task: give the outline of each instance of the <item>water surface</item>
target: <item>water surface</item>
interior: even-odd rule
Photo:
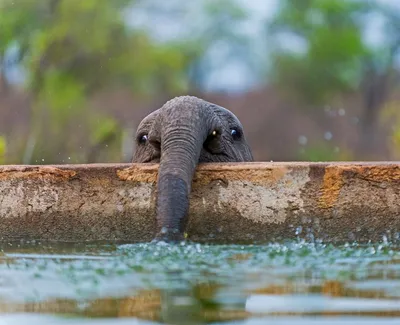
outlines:
[[[0,324],[142,324],[282,324],[400,324],[400,250],[398,245],[388,242],[364,245],[350,244],[338,246],[296,241],[292,242],[260,245],[139,244],[129,245],[83,244],[7,243],[1,245],[0,268]]]

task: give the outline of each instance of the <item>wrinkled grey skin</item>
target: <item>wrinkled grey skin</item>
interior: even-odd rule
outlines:
[[[143,119],[138,128],[136,136],[136,151],[133,158],[133,163],[160,163],[157,190],[157,218],[158,232],[155,239],[170,242],[182,240],[187,221],[190,191],[193,176],[198,163],[215,162],[238,162],[253,161],[253,156],[244,136],[242,126],[237,117],[228,110],[224,108],[192,96],[182,96],[170,100],[166,104]]]

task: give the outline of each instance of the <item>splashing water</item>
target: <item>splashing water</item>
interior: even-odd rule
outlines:
[[[42,324],[51,323],[74,324],[77,319],[98,325],[107,319],[123,321],[127,317],[134,317],[136,324],[147,324],[151,322],[174,324],[201,324],[226,321],[231,324],[309,324],[318,319],[324,324],[345,324],[350,319],[352,323],[364,324],[374,320],[381,324],[400,320],[400,249],[386,239],[382,243],[365,245],[349,244],[338,246],[326,245],[317,241],[311,244],[300,240],[292,242],[260,245],[204,245],[187,243],[178,245],[158,244],[112,245],[63,245],[51,246],[42,244],[18,245],[3,245],[0,264],[0,324],[11,324],[11,319],[17,324],[33,323]],[[327,315],[342,316],[331,319]]]

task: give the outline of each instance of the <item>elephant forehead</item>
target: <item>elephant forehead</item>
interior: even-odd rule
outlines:
[[[214,109],[215,113],[223,120],[225,120],[230,124],[236,125],[241,127],[242,125],[240,121],[237,116],[227,109],[223,107],[217,105],[213,105],[215,106]]]
[[[193,96],[179,96],[181,97],[176,97],[170,100],[164,104],[161,108],[162,116],[167,118],[170,116],[176,117],[181,116],[189,116],[193,114],[211,114],[210,108],[212,104]]]
[[[194,96],[178,96],[168,101],[163,105],[162,109],[165,109],[177,107],[192,108],[202,106],[208,102]]]
[[[140,123],[138,129],[142,128],[152,124],[155,119],[159,114],[160,113],[160,109],[157,110],[152,112],[143,119]]]
[[[223,107],[218,105],[193,96],[180,96],[172,99],[167,102],[160,108],[152,112],[143,119],[139,125],[138,130],[142,130],[152,126],[157,117],[161,117],[165,122],[169,121],[169,122],[173,121],[177,118],[185,116],[189,118],[193,115],[191,113],[197,114],[202,113],[197,118],[217,116],[222,123],[231,126],[242,127],[240,120],[230,111]]]
[[[210,114],[214,113],[222,119],[234,124],[241,126],[241,124],[239,120],[232,112],[225,108],[216,104],[208,102],[202,99],[198,98],[194,96],[180,96],[172,99],[165,103],[161,110],[165,110],[170,112],[175,110],[181,114],[186,111],[193,111],[193,110],[206,112]]]

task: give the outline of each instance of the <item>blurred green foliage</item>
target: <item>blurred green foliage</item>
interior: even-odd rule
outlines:
[[[286,92],[305,102],[312,108],[327,102],[333,103],[344,95],[357,92],[361,98],[361,105],[358,142],[355,152],[359,159],[369,158],[380,145],[377,140],[379,116],[390,93],[399,82],[395,61],[396,57],[400,52],[400,13],[377,1],[349,0],[281,0],[278,13],[270,26],[274,37],[285,37],[303,45],[301,51],[277,46],[274,55],[274,62],[272,72],[275,82]],[[385,29],[384,42],[380,45],[372,45],[363,35],[372,13],[382,19]]]
[[[352,160],[353,157],[350,151],[346,149],[338,147],[334,145],[321,142],[315,144],[300,148],[299,153],[299,160],[318,162],[329,161],[347,161]]]
[[[5,162],[5,158],[7,146],[6,145],[6,140],[4,136],[0,136],[0,164],[4,164]]]
[[[30,86],[41,99],[57,106],[69,106],[80,98],[85,93],[118,83],[131,84],[135,91],[157,91],[158,84],[165,78],[169,79],[167,84],[171,90],[184,88],[183,75],[179,73],[187,63],[179,47],[152,43],[144,32],[129,29],[123,19],[124,10],[134,1],[122,0],[115,1],[79,0],[64,0],[20,1],[17,6],[13,0],[2,0],[1,17],[2,43],[0,47],[3,55],[9,44],[16,43],[21,51],[20,59],[24,62],[30,77]]]
[[[283,34],[304,46],[304,51],[282,48],[278,48],[274,54],[274,73],[276,81],[285,89],[296,93],[300,98],[312,103],[322,103],[336,94],[356,88],[360,80],[361,59],[367,54],[369,50],[362,37],[362,20],[359,18],[371,8],[365,1],[329,0],[307,0],[303,1],[289,0],[282,0],[280,6],[280,11],[270,26],[274,36]]]
[[[261,74],[266,68],[249,54],[252,43],[243,25],[249,14],[241,3],[235,0],[203,0],[195,3],[195,17],[202,17],[201,21],[186,24],[179,34],[184,36],[157,42],[148,30],[127,24],[127,14],[133,8],[153,3],[149,7],[160,19],[189,14],[181,1],[172,1],[165,7],[161,1],[119,0],[0,0],[0,88],[9,50],[17,50],[16,63],[24,69],[26,89],[32,97],[29,126],[25,139],[11,140],[3,133],[13,157],[9,158],[3,153],[3,161],[20,161],[23,156],[23,163],[47,163],[121,161],[123,140],[127,138],[127,125],[93,106],[91,99],[98,93],[120,89],[128,90],[137,98],[146,97],[168,98],[182,93],[195,92],[206,84],[210,73],[222,62],[215,59],[221,51],[220,61],[229,57],[253,67],[254,74]],[[361,147],[371,150],[379,116],[392,86],[398,84],[395,60],[400,48],[400,13],[389,9],[377,1],[351,0],[280,0],[276,16],[267,25],[268,33],[265,44],[272,53],[272,62],[267,81],[277,84],[282,92],[294,95],[309,107],[321,107],[328,102],[333,104],[345,94],[356,93],[362,98],[363,106],[359,116]],[[342,148],[337,151],[333,140],[329,145],[317,143],[301,150],[299,157],[306,160],[330,160],[347,159],[352,156]],[[385,43],[381,46],[371,46],[363,35],[371,13],[383,15],[385,23]],[[400,124],[392,114],[393,132],[391,146],[400,146],[398,138]]]
[[[124,11],[133,1],[62,0],[20,1],[2,0],[0,6],[0,58],[4,58],[6,52],[12,45],[17,46],[19,53],[18,59],[24,67],[29,81],[27,85],[34,98],[32,111],[30,137],[34,138],[25,150],[25,163],[42,162],[50,163],[59,160],[59,153],[73,161],[82,160],[86,149],[72,144],[80,141],[74,136],[88,136],[92,142],[91,150],[108,139],[112,142],[119,140],[119,136],[109,137],[110,127],[114,135],[121,134],[120,127],[108,115],[99,122],[98,113],[90,108],[87,100],[90,95],[105,88],[120,86],[129,87],[134,93],[147,94],[163,91],[171,92],[184,91],[187,85],[185,74],[188,64],[187,58],[178,46],[167,44],[153,44],[144,32],[128,29],[123,19]],[[88,132],[74,134],[74,124],[79,124],[80,129]],[[121,159],[117,155],[115,160]]]
[[[391,133],[388,139],[388,144],[390,151],[392,155],[391,159],[398,160],[400,159],[400,100],[393,100],[386,103],[384,108],[382,114],[381,118],[384,123],[389,123],[391,128]]]
[[[26,0],[22,1],[8,0],[0,0],[0,70],[4,66],[7,51],[12,47],[18,50],[18,63],[22,65],[28,81],[25,85],[33,97],[30,131],[24,151],[24,163],[48,163],[63,162],[67,159],[73,162],[91,161],[100,155],[98,151],[107,145],[108,157],[102,157],[109,161],[121,161],[121,141],[123,130],[111,116],[105,116],[89,105],[89,100],[93,94],[106,90],[127,88],[137,96],[151,96],[168,97],[187,92],[189,88],[196,85],[196,80],[201,78],[199,66],[207,63],[200,59],[213,42],[226,38],[234,39],[228,25],[243,18],[243,11],[230,0],[215,1],[205,1],[203,10],[212,18],[201,27],[199,35],[193,35],[188,39],[172,40],[168,42],[155,42],[144,29],[129,27],[126,22],[126,13],[140,1],[134,0],[105,1],[101,0]]]

